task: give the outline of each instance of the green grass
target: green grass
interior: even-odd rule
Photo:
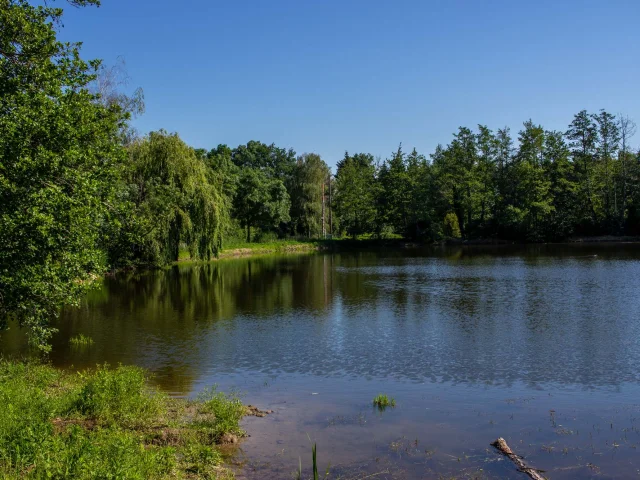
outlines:
[[[217,386],[214,386],[204,391],[197,397],[200,404],[200,413],[216,420],[215,422],[206,424],[210,435],[217,441],[225,434],[230,434],[242,436],[245,432],[240,429],[239,423],[245,413],[245,408],[236,394],[227,394],[217,391]]]
[[[394,398],[389,397],[385,394],[380,394],[375,397],[372,404],[380,410],[384,410],[388,407],[395,407],[396,403]]]
[[[91,345],[94,343],[92,338],[84,335],[82,333],[78,335],[70,338],[69,342],[71,346],[76,347],[86,347]]]
[[[225,243],[220,253],[219,258],[230,258],[238,256],[243,256],[273,254],[278,254],[290,252],[297,252],[317,250],[321,246],[327,242],[320,240],[300,240],[286,239],[284,240],[274,240],[255,242],[248,242],[237,240],[233,240]],[[187,262],[192,261],[189,252],[186,248],[181,247],[179,251],[179,262]]]
[[[139,368],[122,366],[112,369],[105,366],[80,374],[65,373],[48,365],[0,361],[0,478],[13,479],[67,478],[80,479],[106,478],[119,479],[207,479],[230,478],[230,472],[221,466],[222,457],[217,444],[226,434],[243,435],[239,423],[246,409],[237,397],[223,394],[212,389],[197,401],[174,399],[149,386],[147,374]]]
[[[312,447],[312,476],[313,480],[319,480],[320,478],[318,469],[317,454],[317,445],[314,443]],[[300,458],[299,463],[299,467],[297,472],[295,476],[296,480],[303,480],[302,464],[302,460]],[[327,467],[324,478],[328,478],[329,476],[330,467]]]
[[[264,242],[240,242],[242,241],[229,242],[224,246],[223,253],[225,250],[246,249],[254,250],[271,249],[285,249],[289,247],[300,247],[305,246],[314,247],[318,245],[320,241],[313,240],[303,241],[286,239],[288,240],[275,240]]]

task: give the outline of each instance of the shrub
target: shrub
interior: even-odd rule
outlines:
[[[448,238],[461,238],[461,234],[458,217],[455,213],[451,212],[445,216],[444,221],[444,235]]]

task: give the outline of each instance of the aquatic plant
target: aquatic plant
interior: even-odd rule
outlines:
[[[379,410],[383,410],[389,407],[395,407],[396,403],[394,398],[390,398],[385,394],[380,394],[375,397],[373,401],[373,405],[377,407]]]
[[[83,334],[78,335],[70,338],[69,342],[71,346],[78,347],[86,347],[92,345],[94,342],[92,338]]]
[[[312,447],[312,468],[313,480],[319,480],[319,475],[317,457],[317,445],[314,443]],[[296,473],[296,480],[302,480],[302,463],[300,458],[299,461],[299,467]],[[327,478],[329,475],[330,466],[328,466],[325,473],[324,478]]]

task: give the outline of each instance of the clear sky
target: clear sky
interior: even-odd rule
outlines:
[[[402,142],[406,151],[414,147],[428,155],[438,143],[448,143],[457,127],[485,124],[493,129],[510,126],[515,134],[524,120],[531,118],[546,128],[565,130],[574,113],[584,109],[626,113],[640,122],[640,0],[467,1],[387,0],[228,0],[102,0],[102,8],[66,9],[62,38],[83,41],[84,58],[101,58],[110,64],[123,55],[134,86],[141,86],[145,92],[147,111],[135,124],[143,132],[162,128],[177,133],[194,147],[211,148],[222,142],[232,147],[253,139],[304,152],[317,152],[332,166],[347,151],[366,152],[385,158]]]

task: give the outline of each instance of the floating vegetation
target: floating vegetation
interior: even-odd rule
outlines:
[[[69,342],[71,346],[78,347],[86,347],[91,346],[94,342],[92,338],[88,336],[82,335],[84,334],[80,334],[78,335],[70,338]]]
[[[385,394],[380,394],[375,397],[373,401],[373,405],[382,411],[389,407],[393,408],[396,404],[395,399],[389,397]]]

